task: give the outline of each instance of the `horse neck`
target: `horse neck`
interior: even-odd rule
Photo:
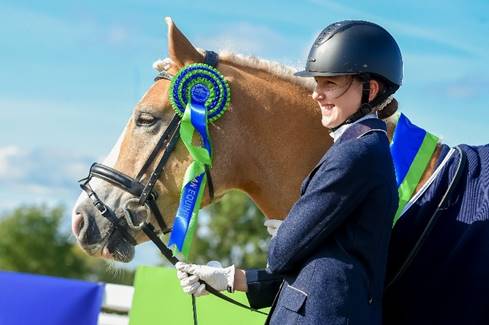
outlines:
[[[285,218],[293,203],[298,199],[300,184],[333,142],[327,131],[320,123],[320,110],[311,98],[309,90],[298,84],[259,70],[248,68],[236,67],[234,82],[232,85],[232,109],[223,117],[223,130],[213,129],[215,133],[226,132],[215,139],[229,139],[225,141],[215,142],[216,159],[213,170],[226,170],[216,182],[221,184],[219,191],[223,192],[230,188],[237,188],[247,193],[268,218],[280,219]],[[220,154],[226,157],[217,158]]]
[[[216,175],[217,191],[219,195],[234,187],[248,194],[268,218],[283,219],[299,196],[299,189],[302,181],[331,146],[333,142],[326,129],[320,124],[320,110],[310,96],[311,90],[297,84],[257,69],[229,64],[234,69],[233,98],[233,107],[223,118],[227,127],[220,128],[215,125],[210,131],[216,135],[215,150],[217,156],[222,156],[215,161],[214,170],[221,171]],[[438,144],[432,157],[422,176],[414,194],[421,188],[433,173],[440,154],[441,144]],[[391,140],[397,121],[385,118],[389,140]]]

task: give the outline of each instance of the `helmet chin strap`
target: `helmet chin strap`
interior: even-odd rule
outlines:
[[[370,76],[367,74],[363,74],[359,76],[362,80],[362,93],[361,104],[359,108],[355,113],[350,116],[342,123],[337,126],[329,129],[332,133],[344,125],[353,123],[354,122],[368,114],[372,111],[372,106],[369,102],[370,86]]]

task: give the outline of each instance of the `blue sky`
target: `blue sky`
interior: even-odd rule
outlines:
[[[309,47],[322,28],[334,21],[346,19],[366,19],[380,24],[389,30],[398,41],[404,57],[404,83],[397,96],[403,112],[419,125],[444,138],[447,143],[485,144],[489,142],[489,41],[489,4],[488,0],[470,1],[331,1],[313,0],[288,2],[280,1],[167,1],[163,0],[115,1],[0,1],[0,113],[0,211],[5,211],[21,203],[46,202],[50,204],[62,203],[70,208],[78,193],[76,180],[85,175],[91,162],[105,156],[115,142],[136,102],[152,82],[154,72],[151,67],[153,60],[166,56],[166,26],[162,17],[171,16],[179,27],[196,46],[213,50],[227,49],[278,61],[299,68],[304,64]]]

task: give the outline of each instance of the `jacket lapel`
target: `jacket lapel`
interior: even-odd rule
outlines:
[[[349,127],[333,145],[337,145],[343,142],[351,139],[360,137],[369,132],[375,130],[379,130],[386,131],[386,126],[385,122],[377,118],[369,118],[355,123]],[[327,151],[320,160],[307,176],[302,183],[300,191],[301,195],[303,195],[311,178],[312,178],[317,170],[325,160],[327,156]]]

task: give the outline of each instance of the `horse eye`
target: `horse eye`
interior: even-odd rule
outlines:
[[[136,121],[136,124],[139,126],[149,126],[153,125],[156,121],[157,119],[152,115],[148,113],[143,112],[141,113],[140,113]]]

